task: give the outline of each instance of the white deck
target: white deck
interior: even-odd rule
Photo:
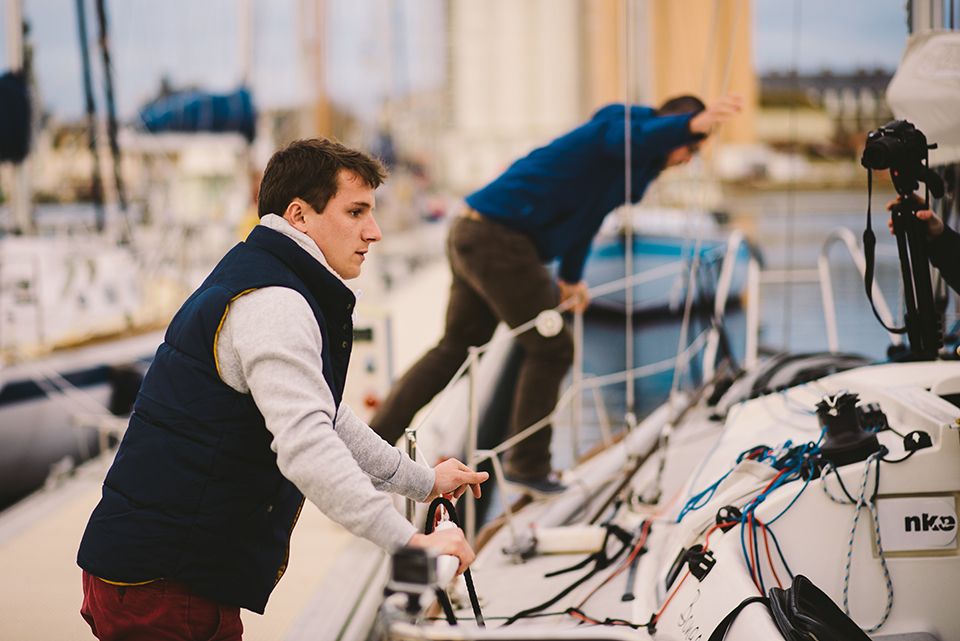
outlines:
[[[582,608],[592,616],[620,618],[642,624],[663,605],[667,592],[663,577],[680,549],[700,540],[721,505],[744,503],[740,495],[721,492],[699,511],[677,524],[676,515],[684,500],[727,472],[738,453],[759,443],[805,442],[819,434],[816,417],[809,412],[823,395],[845,389],[857,392],[865,402],[879,402],[892,426],[904,433],[918,428],[930,434],[934,444],[902,464],[884,464],[878,492],[881,501],[891,496],[927,500],[932,496],[955,497],[960,490],[960,442],[957,429],[960,410],[937,395],[960,392],[960,362],[887,364],[860,368],[738,404],[723,423],[709,420],[710,408],[696,407],[675,428],[667,450],[660,503],[652,514],[649,506],[625,506],[618,517],[624,529],[633,530],[642,518],[654,523],[632,587],[636,600],[625,604],[620,598],[628,584],[623,573],[591,597]],[[612,572],[604,571],[543,611],[560,615],[519,621],[511,628],[497,630],[504,617],[545,601],[586,573],[586,569],[548,579],[543,574],[581,561],[586,554],[540,555],[519,564],[502,550],[512,544],[508,527],[491,539],[474,564],[474,581],[489,627],[481,632],[469,621],[451,629],[441,622],[412,629],[396,625],[393,638],[462,639],[647,638],[646,631],[617,627],[581,626],[563,610],[577,605]],[[777,527],[783,550],[794,571],[810,577],[838,605],[841,601],[853,506],[830,502],[817,481],[794,505],[801,483],[794,481],[771,493],[756,514],[765,521],[792,505]],[[960,624],[954,603],[960,575],[960,556],[955,539],[943,548],[886,554],[895,595],[890,616],[874,638],[960,640]],[[738,528],[731,534],[716,533],[711,542],[718,564],[704,580],[673,583],[676,597],[658,622],[657,640],[705,639],[724,616],[745,597],[757,594],[743,562]],[[515,516],[515,530],[580,524],[598,509],[629,467],[628,451],[639,456],[653,447],[664,421],[658,410],[621,444],[576,468],[569,491],[549,502],[531,504]],[[850,608],[853,620],[866,627],[881,620],[885,601],[884,582],[867,515],[863,516],[852,546],[853,563],[850,584]],[[730,639],[781,639],[764,607],[744,609],[726,637]],[[660,454],[652,455],[633,478],[631,486],[640,495],[656,475]],[[863,464],[844,466],[838,472],[855,491],[863,474]],[[879,435],[895,457],[902,456],[902,441],[890,431]],[[457,615],[470,618],[469,608],[463,607]]]

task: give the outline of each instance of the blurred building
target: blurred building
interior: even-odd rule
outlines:
[[[490,0],[480,3],[467,0],[451,0],[448,6],[448,117],[442,136],[442,167],[447,184],[459,193],[474,189],[497,174],[513,159],[586,120],[595,109],[610,102],[658,103],[667,97],[691,92],[710,100],[725,91],[743,94],[748,106],[745,114],[720,134],[724,143],[748,143],[753,141],[753,107],[757,88],[751,60],[751,3],[747,0],[675,0],[668,3],[655,0]]]
[[[772,72],[761,76],[758,109],[755,121],[757,144],[722,150],[715,158],[715,167],[719,176],[726,180],[773,184],[786,182],[820,188],[857,186],[863,179],[858,160],[867,131],[890,120],[892,115],[884,96],[892,74],[883,70],[837,73],[826,70],[816,73]]]
[[[884,97],[893,73],[885,69],[862,70],[841,74],[828,70],[812,73],[771,72],[761,77],[760,105],[761,109],[757,122],[758,140],[777,146],[805,146],[828,151],[830,146],[838,153],[847,153],[861,146],[865,132],[891,120],[892,113]]]

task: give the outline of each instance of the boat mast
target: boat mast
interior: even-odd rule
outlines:
[[[301,67],[304,77],[303,84],[307,105],[301,114],[301,136],[307,138],[317,136],[332,136],[331,111],[326,91],[325,53],[326,41],[326,3],[322,0],[299,0],[299,11],[298,32],[301,55]]]
[[[101,54],[104,76],[105,105],[107,114],[108,136],[112,159],[114,179],[118,203],[122,212],[126,210],[126,199],[121,172],[121,161],[120,150],[117,137],[117,121],[114,97],[113,78],[113,70],[109,46],[108,31],[108,20],[106,11],[105,0],[97,0],[96,4],[99,33],[99,46]]]
[[[88,135],[88,146],[93,160],[92,169],[92,182],[91,189],[95,211],[96,229],[101,232],[105,225],[103,188],[102,177],[96,132],[97,125],[96,118],[96,106],[93,88],[88,40],[85,0],[76,0],[79,36],[83,74],[83,82],[85,98],[85,106]]]
[[[32,187],[30,181],[30,160],[29,155],[24,160],[13,165],[8,182],[9,199],[13,221],[13,229],[20,233],[28,233],[33,230],[34,224],[32,216]],[[7,16],[7,57],[11,71],[24,73],[29,91],[29,71],[26,62],[24,33],[26,29],[23,17],[23,7],[22,0],[8,0],[6,6]]]
[[[240,65],[240,82],[242,87],[250,88],[252,73],[253,49],[253,13],[252,0],[239,0],[238,13],[238,37]]]

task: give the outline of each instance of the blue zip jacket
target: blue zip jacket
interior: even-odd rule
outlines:
[[[613,104],[600,108],[588,122],[514,162],[505,172],[485,187],[467,196],[466,201],[469,206],[488,217],[529,236],[544,263],[560,257],[559,277],[573,284],[580,281],[592,240],[606,215],[626,201],[624,172],[625,154],[625,108],[623,104]],[[690,143],[698,138],[689,131],[690,114],[657,117],[650,107],[633,106],[630,113],[632,178],[631,202],[639,202],[649,184],[663,168],[666,155],[672,150]]]
[[[231,300],[251,289],[274,286],[288,287],[300,293],[310,305],[321,331],[323,375],[339,408],[352,344],[353,292],[292,240],[275,231],[258,225],[244,242],[232,249],[175,315],[139,392],[130,423],[103,486],[103,494],[88,523],[78,553],[78,564],[92,575],[111,582],[132,584],[164,578],[185,583],[194,593],[224,605],[239,606],[262,614],[269,596],[286,568],[289,539],[303,503],[303,494],[280,473],[271,444],[272,437],[251,395],[235,391],[220,379],[216,359],[216,337]]]

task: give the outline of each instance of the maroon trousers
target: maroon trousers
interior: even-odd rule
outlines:
[[[140,586],[118,586],[107,583],[83,571],[84,599],[80,613],[90,626],[95,636],[102,641],[241,641],[243,628],[238,607],[223,606],[193,594],[183,584],[165,580],[159,580]]]

